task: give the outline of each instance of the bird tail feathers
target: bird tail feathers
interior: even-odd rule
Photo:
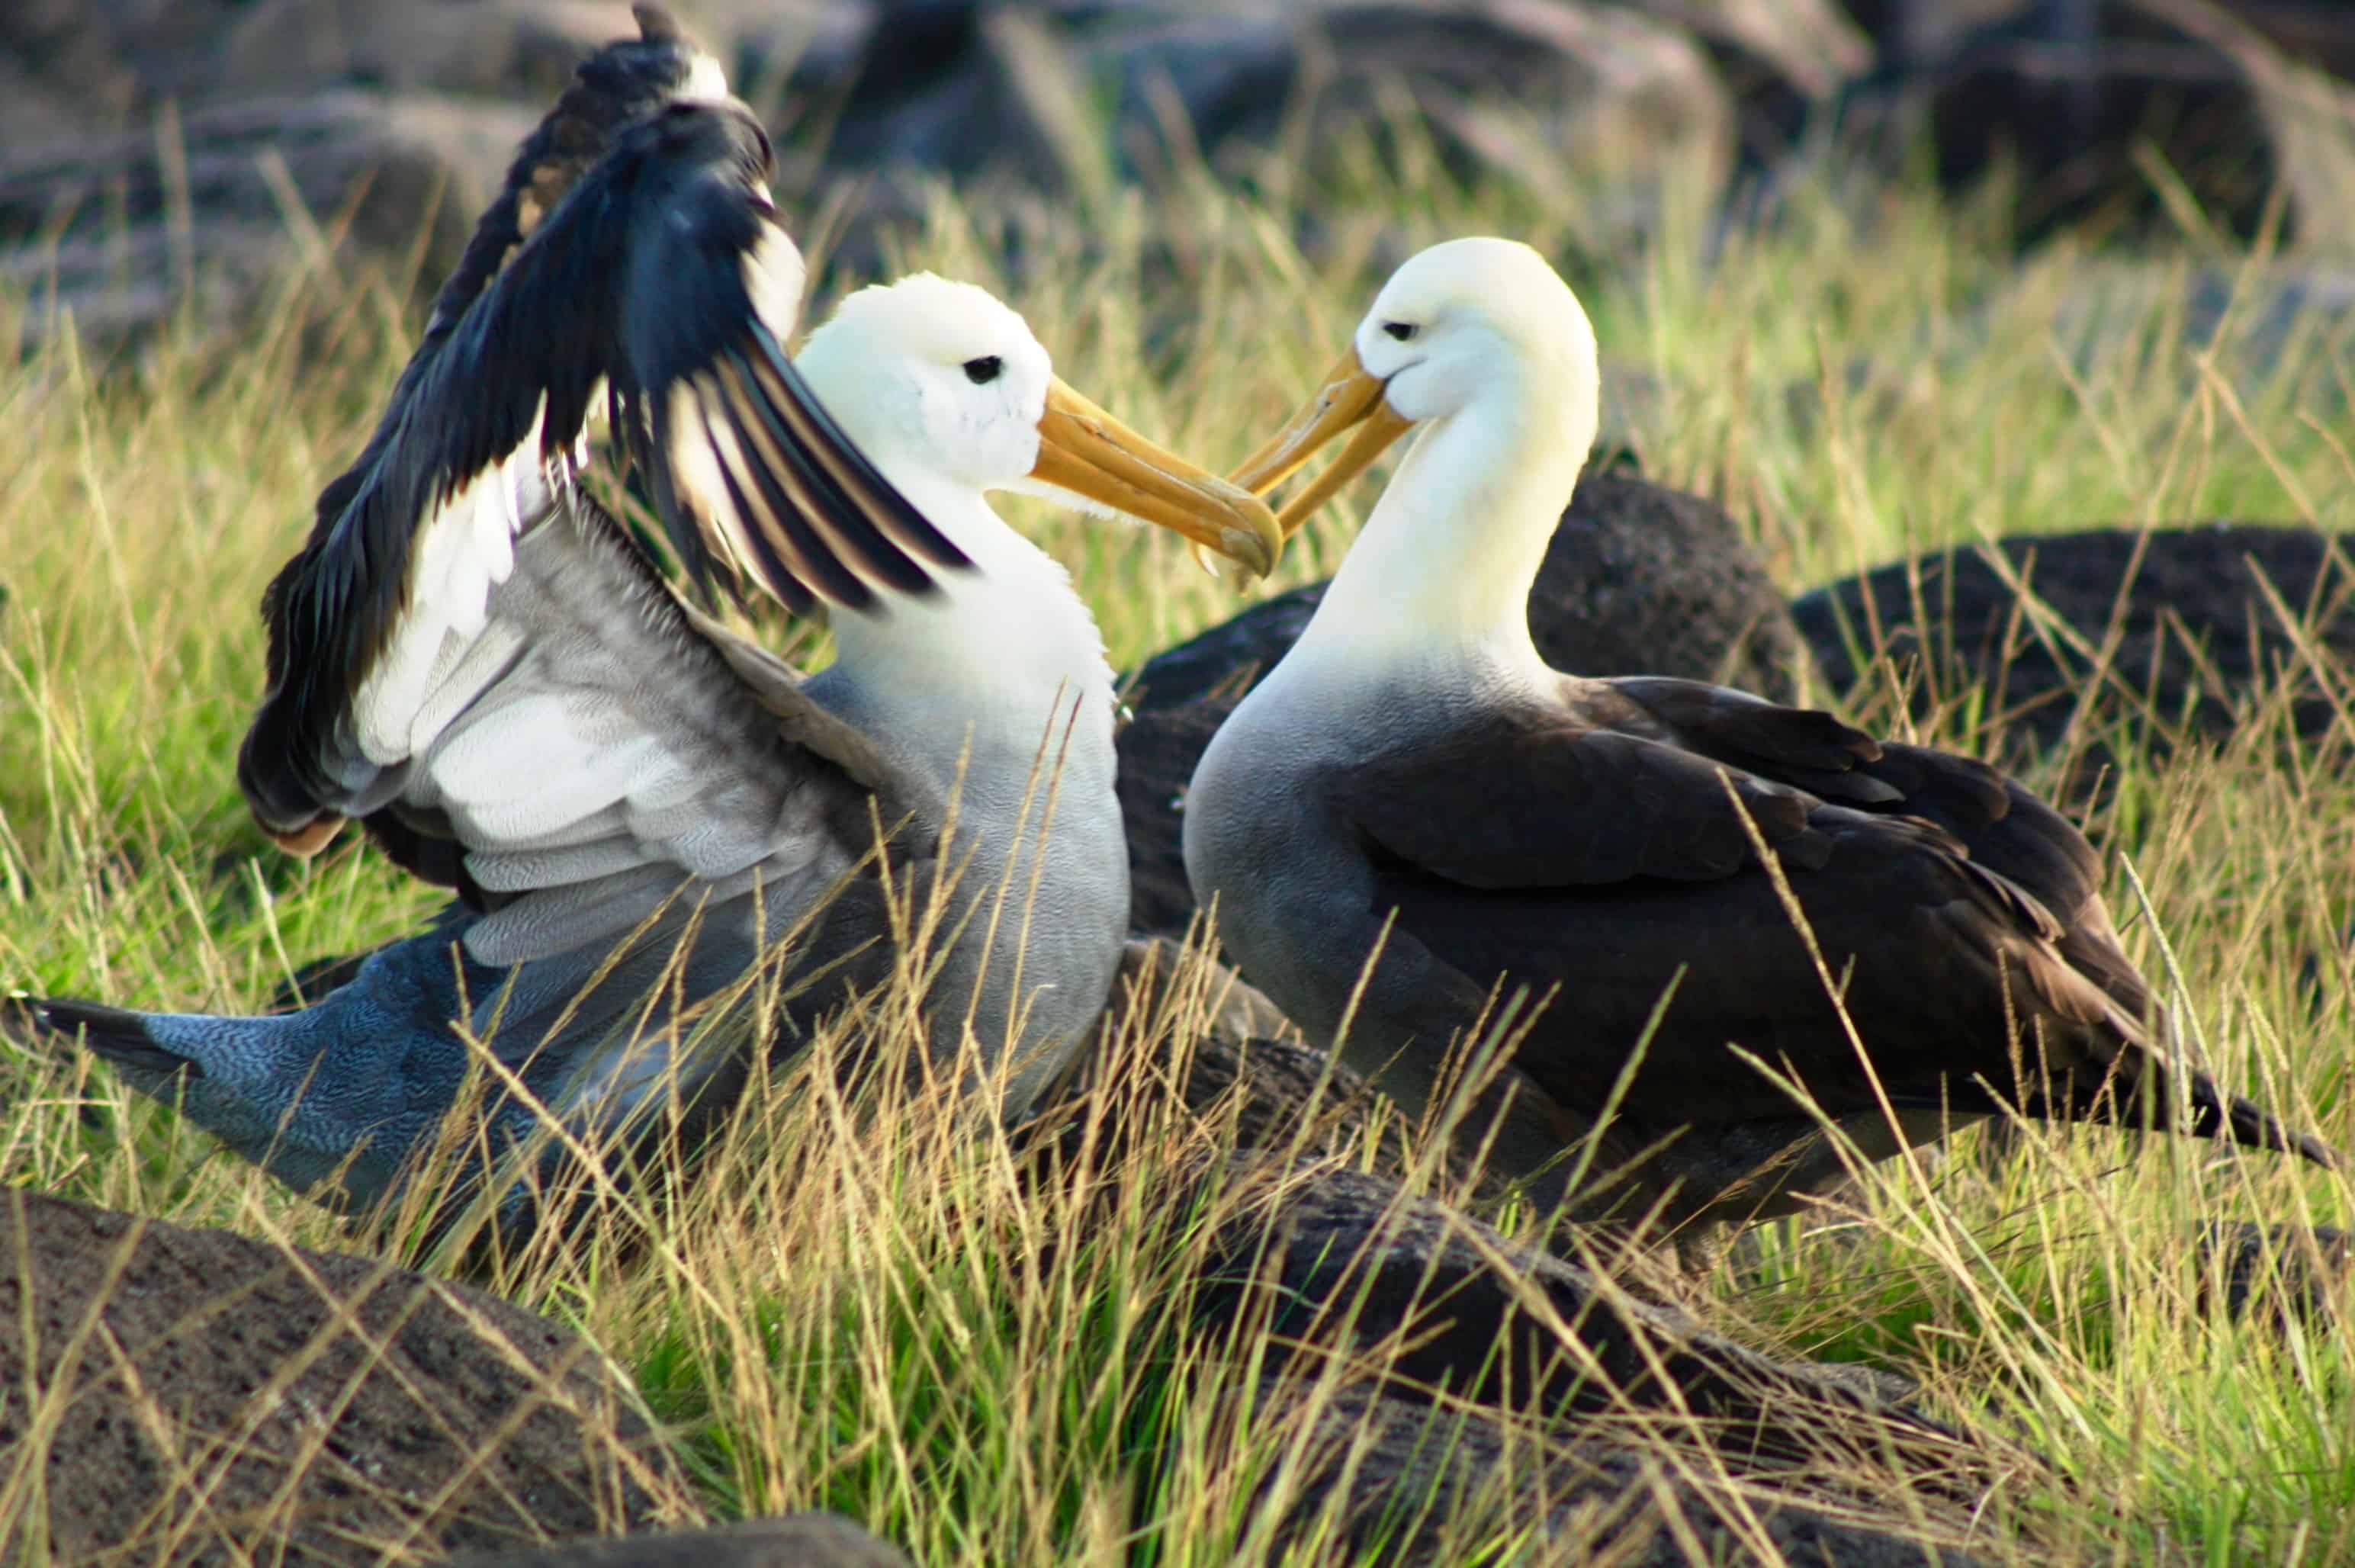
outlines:
[[[205,1077],[201,1063],[162,1044],[150,1029],[146,1015],[100,1004],[67,999],[45,999],[33,1004],[34,1019],[48,1032],[66,1040],[78,1040],[90,1051],[117,1065],[160,1077]]]

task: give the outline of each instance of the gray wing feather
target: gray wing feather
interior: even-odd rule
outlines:
[[[469,874],[496,905],[465,931],[475,960],[502,967],[570,955],[592,964],[647,919],[749,922],[754,888],[773,905],[797,908],[871,850],[867,781],[880,774],[856,732],[816,708],[783,665],[683,604],[596,503],[570,491],[551,493],[517,540],[508,570],[483,598],[480,614],[443,622],[432,678],[370,684],[371,711],[355,720],[380,753],[339,810],[392,805],[459,843]]]

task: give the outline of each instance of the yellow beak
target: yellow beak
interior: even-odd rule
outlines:
[[[1355,426],[1357,434],[1308,486],[1288,501],[1276,515],[1286,538],[1413,424],[1392,410],[1387,400],[1385,383],[1364,369],[1353,347],[1327,374],[1320,388],[1288,423],[1231,474],[1234,484],[1263,496],[1303,466],[1318,450]]]
[[[1173,531],[1264,577],[1281,554],[1285,535],[1267,504],[1255,495],[1184,461],[1130,429],[1057,378],[1051,379],[1039,427],[1041,443],[1030,478],[1071,492]]]

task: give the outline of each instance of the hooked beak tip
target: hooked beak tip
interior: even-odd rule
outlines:
[[[1256,577],[1264,578],[1272,571],[1282,548],[1284,536],[1272,513],[1265,530],[1232,528],[1222,530],[1223,554]]]

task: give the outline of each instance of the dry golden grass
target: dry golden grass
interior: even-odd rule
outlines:
[[[1697,223],[1612,255],[1587,251],[1578,212],[1536,187],[1461,188],[1427,165],[1408,189],[1379,171],[1318,202],[1319,252],[1301,253],[1292,211],[1195,182],[1156,202],[1122,190],[1023,226],[1018,274],[993,205],[942,198],[894,260],[988,283],[1025,312],[1072,384],[1213,467],[1246,453],[1339,346],[1391,256],[1455,233],[1508,232],[1568,260],[1618,380],[1641,371],[1652,395],[1606,399],[1655,477],[1721,498],[1794,589],[1923,547],[2105,522],[2243,516],[2343,528],[2355,515],[2350,344],[2334,323],[2295,323],[2263,377],[2236,350],[2278,261],[2192,235],[2103,333],[2062,330],[2072,292],[2116,261],[2054,247],[2019,262],[1985,215],[1901,189],[1797,195],[1771,226],[1706,244]],[[633,1369],[718,1514],[838,1508],[939,1565],[1047,1561],[1220,1563],[1263,1557],[1297,1468],[1300,1419],[1238,1403],[1239,1367],[1273,1349],[1247,1321],[1212,1353],[1182,1322],[1217,1213],[1249,1196],[1196,1177],[1233,1142],[1226,1120],[1159,1106],[1108,1189],[1027,1185],[1002,1136],[934,1094],[847,1107],[828,1091],[760,1093],[691,1191],[645,1190],[645,1227],[614,1220],[510,1265],[501,1288],[579,1327]],[[438,901],[352,844],[306,867],[273,855],[246,823],[229,765],[261,676],[258,591],[305,528],[310,496],[359,445],[408,330],[384,290],[309,281],[229,354],[172,337],[96,372],[65,339],[0,372],[0,983],[179,1010],[253,1010],[299,964],[406,934]],[[1891,1492],[1989,1553],[2047,1561],[2339,1562],[2355,1553],[2355,1351],[2328,1327],[2232,1325],[2201,1309],[2203,1227],[2349,1222],[2346,1184],[2271,1157],[2101,1132],[2030,1128],[2000,1145],[1966,1132],[1942,1167],[1871,1172],[1849,1207],[1769,1227],[1711,1288],[1710,1313],[1759,1347],[1878,1363],[1922,1380],[1937,1412],[2026,1436],[2053,1465],[2008,1477],[1976,1520]],[[2289,738],[2280,699],[2259,697],[2239,738],[2161,765],[2131,756],[2102,837],[2132,956],[2180,994],[2218,1075],[2342,1146],[2355,1145],[2347,1092],[2355,685],[2324,664],[2343,720],[2326,741]],[[339,1245],[337,1226],[93,1070],[0,1049],[0,1164],[10,1182],[171,1219]],[[1124,663],[1210,624],[1234,603],[1166,538],[1105,528],[1007,505],[1071,568]],[[1451,1561],[1542,1557],[1510,1464],[1457,1505]],[[2189,340],[2179,285],[2199,266],[2238,278],[2243,299],[2214,345]],[[1329,570],[1370,496],[1366,484],[1311,528],[1275,586]],[[0,1455],[0,1540],[31,1542],[24,1466]],[[1924,737],[1985,743],[1963,706]],[[1298,1560],[1337,1560],[1312,1536]]]

